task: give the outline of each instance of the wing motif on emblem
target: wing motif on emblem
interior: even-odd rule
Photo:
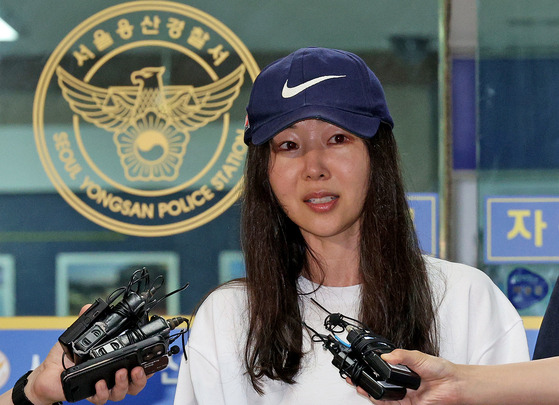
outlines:
[[[132,86],[113,86],[105,88],[92,85],[74,77],[61,67],[57,67],[58,82],[63,94],[71,109],[85,120],[99,127],[112,132],[123,130],[150,112],[157,115],[168,123],[172,123],[182,130],[191,132],[216,119],[230,108],[239,93],[243,82],[245,69],[244,65],[240,65],[236,70],[224,77],[207,85],[196,87],[189,85],[176,85],[166,86],[161,82],[165,67],[148,67],[131,73]],[[146,87],[146,80],[156,78],[155,87]]]

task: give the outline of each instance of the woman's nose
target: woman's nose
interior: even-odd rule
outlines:
[[[306,180],[319,180],[329,178],[330,174],[328,167],[326,156],[324,156],[324,152],[320,150],[314,150],[307,151],[304,155],[305,162],[304,163],[304,171],[303,175]]]

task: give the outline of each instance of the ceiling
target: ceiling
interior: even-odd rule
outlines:
[[[390,38],[395,35],[426,38],[436,47],[438,35],[438,0],[425,0],[420,2],[405,0],[382,1],[378,0],[284,0],[280,2],[272,0],[201,0],[181,1],[177,1],[192,6],[216,18],[232,30],[251,51],[268,50],[288,52],[302,46],[315,45],[354,49],[387,49],[392,46]],[[1,0],[0,5],[0,16],[16,29],[21,36],[15,43],[0,43],[0,55],[48,55],[71,30],[87,18],[108,7],[121,3],[113,0],[65,0],[43,1]],[[460,15],[476,16],[471,7],[476,1],[462,0],[453,0],[461,5]],[[471,24],[466,24],[467,30],[471,31]],[[462,47],[467,41],[462,39]],[[473,32],[467,32],[470,37]]]
[[[383,1],[379,0],[307,0],[303,2],[296,0],[238,0],[234,1],[214,0],[192,0],[182,2],[204,11],[222,22],[232,30],[251,51],[270,50],[285,52],[311,44],[354,49],[387,49],[392,46],[391,37],[399,35],[429,39],[432,47],[436,47],[438,32],[438,14],[439,0],[414,1],[404,0]],[[502,53],[512,49],[540,49],[557,50],[559,42],[559,1],[552,0],[451,0],[451,21],[450,44],[454,54],[472,56],[477,45],[494,53]],[[72,0],[38,1],[4,0],[0,3],[0,15],[20,33],[20,39],[13,43],[0,43],[0,55],[48,55],[73,27],[101,10],[119,3],[113,0]]]

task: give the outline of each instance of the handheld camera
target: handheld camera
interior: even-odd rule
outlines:
[[[163,284],[163,276],[157,277],[154,283],[150,285],[148,271],[144,268],[134,272],[127,286],[117,289],[105,300],[99,298],[58,338],[65,355],[73,361],[74,366],[65,369],[60,376],[67,401],[74,402],[84,399],[95,394],[95,383],[101,379],[105,380],[109,389],[115,386],[115,372],[124,367],[130,372],[134,367],[141,366],[148,375],[166,368],[169,361],[169,356],[177,353],[181,350],[176,346],[169,348],[170,344],[188,331],[190,323],[187,318],[179,317],[165,319],[157,315],[149,317],[149,312],[157,303],[171,295],[187,288],[188,284],[158,299],[154,297],[157,291]],[[184,322],[188,326],[180,332],[171,336],[171,331]],[[121,295],[120,301],[114,304]]]

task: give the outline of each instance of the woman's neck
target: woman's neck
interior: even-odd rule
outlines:
[[[312,253],[308,253],[308,270],[311,281],[322,284],[326,286],[347,286],[359,284],[362,282],[359,270],[359,246],[354,243],[341,243],[334,241],[322,239],[307,239],[307,243]]]

